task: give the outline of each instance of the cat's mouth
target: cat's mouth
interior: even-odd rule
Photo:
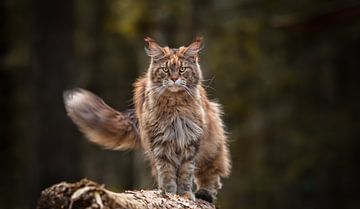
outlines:
[[[174,92],[178,92],[183,90],[183,87],[182,86],[177,84],[172,84],[174,85],[168,85],[167,88],[169,91]]]
[[[175,81],[175,82],[171,80],[168,81],[164,83],[164,84],[169,91],[172,92],[176,92],[183,91],[184,89],[184,82],[180,80]]]

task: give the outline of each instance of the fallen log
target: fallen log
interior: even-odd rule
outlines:
[[[146,209],[158,209],[187,208],[215,209],[214,205],[200,199],[196,199],[195,201],[173,194],[163,194],[158,190],[126,191],[122,193],[116,193],[105,189],[103,185],[100,185],[92,181],[85,179],[78,182],[72,183],[62,182],[54,185],[42,191],[40,198],[37,205],[37,209]]]

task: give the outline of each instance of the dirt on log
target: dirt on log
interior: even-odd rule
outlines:
[[[101,185],[86,179],[84,179],[78,182],[74,183],[61,182],[42,191],[41,196],[38,202],[37,209],[116,209],[158,209],[187,208],[192,208],[215,209],[214,205],[202,200],[198,199],[194,201],[188,199],[177,195],[169,194],[162,195],[159,190],[126,191],[122,193],[116,193],[105,189],[103,185]]]

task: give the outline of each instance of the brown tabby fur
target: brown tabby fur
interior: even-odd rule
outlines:
[[[198,38],[190,46],[174,49],[159,46],[153,39],[145,38],[148,45],[146,52],[151,59],[148,71],[134,83],[134,102],[135,108],[125,113],[118,112],[107,105],[98,97],[88,91],[80,89],[65,92],[64,97],[68,114],[90,140],[107,148],[114,149],[126,149],[142,147],[151,162],[153,175],[157,177],[158,187],[164,192],[177,193],[193,199],[193,181],[195,181],[197,188],[196,196],[211,202],[216,198],[217,190],[221,188],[220,177],[227,177],[230,172],[230,161],[227,141],[224,131],[224,126],[220,117],[222,113],[219,104],[208,100],[205,90],[202,85],[202,74],[199,64],[198,53],[201,48],[202,39]]]

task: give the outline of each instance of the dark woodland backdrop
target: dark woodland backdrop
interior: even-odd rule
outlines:
[[[224,182],[219,201],[221,208],[258,209],[351,209],[360,208],[359,172],[358,167],[360,160],[360,5],[357,0],[268,0],[185,0],[179,1],[149,0],[2,0],[0,6],[0,209],[17,209],[34,208],[41,190],[60,181],[76,181],[84,177],[104,184],[115,192],[130,189],[152,188],[155,184],[149,177],[149,169],[141,152],[119,152],[103,150],[87,141],[65,114],[62,99],[63,90],[75,87],[86,88],[103,97],[105,101],[120,110],[131,104],[132,83],[146,68],[148,60],[144,53],[144,36],[152,36],[161,43],[176,46],[190,43],[196,35],[204,35],[205,47],[200,58],[211,98],[217,98],[224,106],[225,114],[224,118],[228,127],[233,163],[232,176]]]

